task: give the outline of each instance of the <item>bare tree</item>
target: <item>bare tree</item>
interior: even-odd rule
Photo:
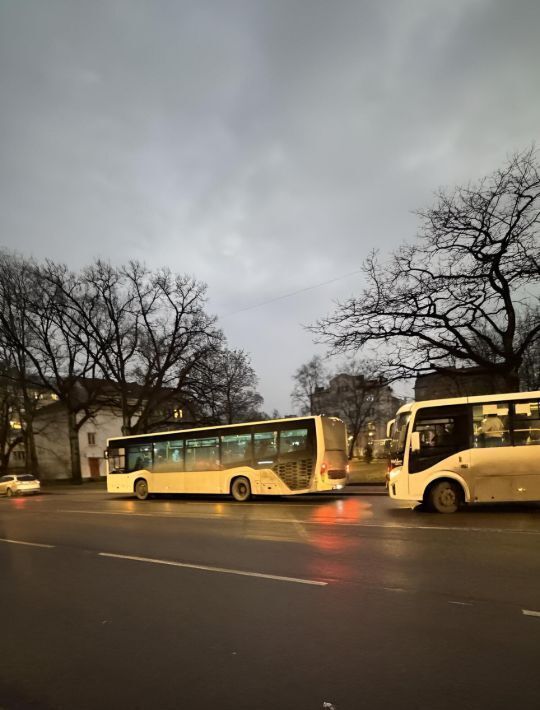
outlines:
[[[39,478],[39,468],[35,441],[36,427],[36,414],[39,404],[36,395],[36,382],[29,352],[35,346],[33,299],[33,295],[40,292],[39,281],[36,277],[36,264],[31,260],[25,259],[5,251],[0,253],[0,357],[2,361],[4,404],[9,410],[9,421],[17,421],[21,428],[16,432],[5,430],[6,444],[5,467],[9,462],[9,457],[14,447],[20,443],[24,443],[27,471]]]
[[[508,390],[519,389],[519,373],[525,354],[540,332],[539,310],[524,330],[518,327],[519,314],[529,305],[537,303],[540,278],[540,172],[537,153],[532,149],[514,155],[504,167],[476,184],[458,188],[451,192],[439,191],[434,207],[418,212],[423,227],[416,243],[400,247],[385,264],[373,253],[364,264],[367,286],[361,296],[339,304],[335,312],[310,328],[336,352],[358,349],[368,344],[387,347],[386,374],[393,379],[412,376],[425,371],[445,371],[453,364],[472,365],[503,379]]]
[[[523,362],[520,371],[520,377],[522,389],[528,391],[540,389],[540,335],[530,345],[524,355]],[[533,324],[540,316],[540,314],[528,311],[520,321],[520,329],[527,331],[531,328],[531,323]]]
[[[167,268],[152,272],[139,262],[130,262],[126,267],[118,268],[102,261],[97,261],[83,272],[81,279],[84,289],[84,298],[70,299],[71,307],[77,311],[77,322],[81,323],[96,356],[97,369],[108,383],[110,403],[119,407],[122,418],[122,429],[125,434],[144,432],[160,426],[170,420],[171,411],[179,406],[184,398],[191,396],[189,377],[196,365],[220,347],[223,337],[215,325],[215,319],[205,313],[205,286],[187,276],[174,275]]]
[[[380,408],[382,394],[388,384],[381,375],[379,365],[376,361],[369,360],[359,361],[352,360],[339,366],[330,378],[326,388],[320,388],[313,397],[314,409],[319,413],[341,418],[346,424],[349,437],[349,444],[348,457],[352,458],[355,447],[361,434],[368,434],[368,424],[381,415]],[[385,419],[390,418],[391,413],[384,412]]]
[[[76,274],[69,271],[65,266],[48,262],[44,265],[35,267],[35,279],[40,288],[35,288],[29,297],[30,311],[27,326],[32,335],[32,342],[26,353],[33,370],[43,386],[55,395],[66,408],[70,451],[70,463],[72,480],[78,483],[82,481],[79,432],[83,425],[97,413],[100,405],[100,384],[96,379],[99,351],[95,349],[84,320],[80,318],[78,304],[84,304],[91,310],[87,291]]]
[[[317,414],[314,404],[314,396],[318,389],[327,385],[328,374],[324,365],[323,360],[320,356],[314,356],[310,361],[300,366],[293,376],[294,384],[294,388],[291,394],[291,399],[294,406],[299,409],[301,414]]]
[[[233,423],[243,421],[258,420],[262,415],[260,409],[263,402],[262,396],[256,391],[257,383],[257,376],[251,364],[248,354],[241,350],[230,350],[224,349],[217,352],[198,366],[197,371],[199,377],[198,382],[196,399],[202,406],[200,413],[205,420],[212,423]]]

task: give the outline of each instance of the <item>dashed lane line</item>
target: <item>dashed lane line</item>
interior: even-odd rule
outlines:
[[[522,611],[523,615],[527,616],[536,617],[540,617],[540,611],[529,610],[527,609],[522,609]]]
[[[210,572],[260,578],[278,581],[293,583],[316,586],[328,586],[328,582],[283,576],[224,568],[180,562],[136,556],[115,554],[111,553],[101,552],[97,555],[104,557],[121,559],[184,568]]]
[[[7,539],[0,538],[0,542],[29,546],[37,547],[42,548],[47,548],[51,549],[55,547],[54,545],[39,543],[35,543],[26,541]]]

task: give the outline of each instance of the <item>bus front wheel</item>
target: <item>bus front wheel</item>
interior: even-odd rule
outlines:
[[[437,483],[430,487],[426,497],[426,501],[430,509],[440,513],[453,513],[458,510],[462,499],[461,492],[459,486],[452,481],[444,480]]]
[[[244,502],[248,500],[251,496],[251,490],[250,483],[248,479],[244,477],[239,477],[234,480],[231,486],[231,493],[234,499],[239,502]]]
[[[143,479],[138,479],[135,485],[134,490],[136,497],[140,500],[146,500],[149,494],[147,481]]]

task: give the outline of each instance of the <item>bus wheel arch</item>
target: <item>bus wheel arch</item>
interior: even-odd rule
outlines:
[[[146,479],[142,477],[140,477],[135,480],[134,485],[134,492],[136,496],[139,500],[146,500],[149,495],[148,487],[148,483]]]
[[[230,493],[235,500],[239,502],[246,502],[251,498],[252,490],[250,479],[244,475],[239,475],[230,480]]]
[[[430,482],[424,493],[423,500],[429,510],[441,513],[454,513],[463,505],[466,500],[466,493],[462,484],[458,481],[449,477],[441,477]]]

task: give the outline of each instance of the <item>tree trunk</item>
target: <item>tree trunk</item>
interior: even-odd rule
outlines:
[[[73,483],[80,484],[82,483],[82,476],[80,456],[79,433],[77,425],[76,416],[75,412],[68,411],[68,425],[70,449],[71,471],[71,475]]]
[[[31,423],[25,433],[25,444],[27,467],[27,472],[39,479],[40,477],[39,466],[36,449],[34,432]]]

